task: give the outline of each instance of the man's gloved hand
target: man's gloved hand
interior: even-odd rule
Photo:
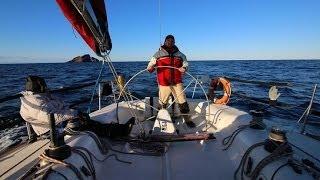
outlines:
[[[147,70],[151,73],[153,73],[155,69],[153,65],[152,67],[148,67]]]
[[[180,67],[178,70],[183,74],[185,73],[186,69],[184,67]]]

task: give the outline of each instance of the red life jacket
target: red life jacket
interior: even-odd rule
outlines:
[[[177,69],[165,67],[158,67],[161,66],[171,66],[177,68],[178,68],[182,67],[183,63],[183,59],[178,55],[182,54],[178,51],[177,47],[175,51],[174,50],[171,54],[167,53],[164,53],[168,55],[160,57],[156,60],[157,72],[158,83],[163,86],[167,86],[174,85],[181,83],[182,83],[182,76],[181,72]],[[165,51],[164,47],[160,50]]]

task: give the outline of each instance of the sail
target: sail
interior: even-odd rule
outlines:
[[[111,50],[112,46],[111,40],[108,29],[108,25],[106,12],[104,0],[56,0],[64,15],[81,36],[84,40],[95,53],[99,56],[101,56],[101,53],[108,52],[106,51]]]

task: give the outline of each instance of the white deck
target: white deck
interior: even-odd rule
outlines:
[[[119,158],[133,163],[129,165],[119,162],[112,158],[106,161],[102,171],[98,176],[102,177],[104,173],[111,179],[124,179],[130,177],[134,179],[201,179],[232,179],[233,173],[235,169],[232,165],[230,160],[225,152],[222,151],[218,141],[214,140],[210,140],[210,142],[202,144],[199,142],[179,142],[171,143],[167,152],[163,157],[145,157],[129,155],[118,154]]]

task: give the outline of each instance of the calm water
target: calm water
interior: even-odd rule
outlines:
[[[261,61],[200,61],[190,62],[189,74],[194,75],[205,75],[211,78],[221,76],[225,76],[232,79],[232,88],[233,94],[229,105],[234,106],[246,111],[256,108],[265,109],[265,117],[271,125],[280,125],[288,127],[292,127],[306,108],[310,100],[314,84],[320,84],[320,60],[288,60],[270,61],[265,60]],[[71,64],[69,63],[56,63],[54,64],[16,64],[0,65],[0,98],[16,94],[24,90],[25,78],[29,75],[38,75],[44,77],[50,89],[54,89],[91,82],[97,78],[100,67],[100,64],[96,63]],[[21,126],[22,122],[18,113],[20,104],[19,99],[0,103],[0,148],[9,144],[14,143],[25,136],[25,128]],[[130,90],[142,97],[150,94],[156,96],[157,93],[155,75],[144,72],[132,81],[129,86]],[[124,62],[120,63],[113,63],[117,71],[125,76],[127,80],[136,73],[146,68],[147,62]],[[262,104],[251,100],[256,100],[260,102],[267,100],[269,87],[269,82],[288,83],[289,86],[278,87],[281,97],[278,99],[280,108],[270,107],[266,104]],[[72,104],[77,99],[90,96],[92,91],[93,87],[88,87],[83,89],[57,95],[65,99],[66,102]],[[314,111],[310,118],[313,121],[320,121],[319,115],[320,107],[320,94],[318,89],[313,106]],[[111,74],[106,66],[103,75],[104,79],[111,79]],[[194,84],[191,84],[187,91],[187,96],[191,97]],[[185,86],[188,84],[191,78],[186,75],[184,81]],[[203,97],[199,88],[197,88],[196,97]],[[77,108],[86,109],[87,103],[77,106]],[[311,127],[312,131],[317,131],[320,127]],[[249,79],[252,83],[242,82]]]

